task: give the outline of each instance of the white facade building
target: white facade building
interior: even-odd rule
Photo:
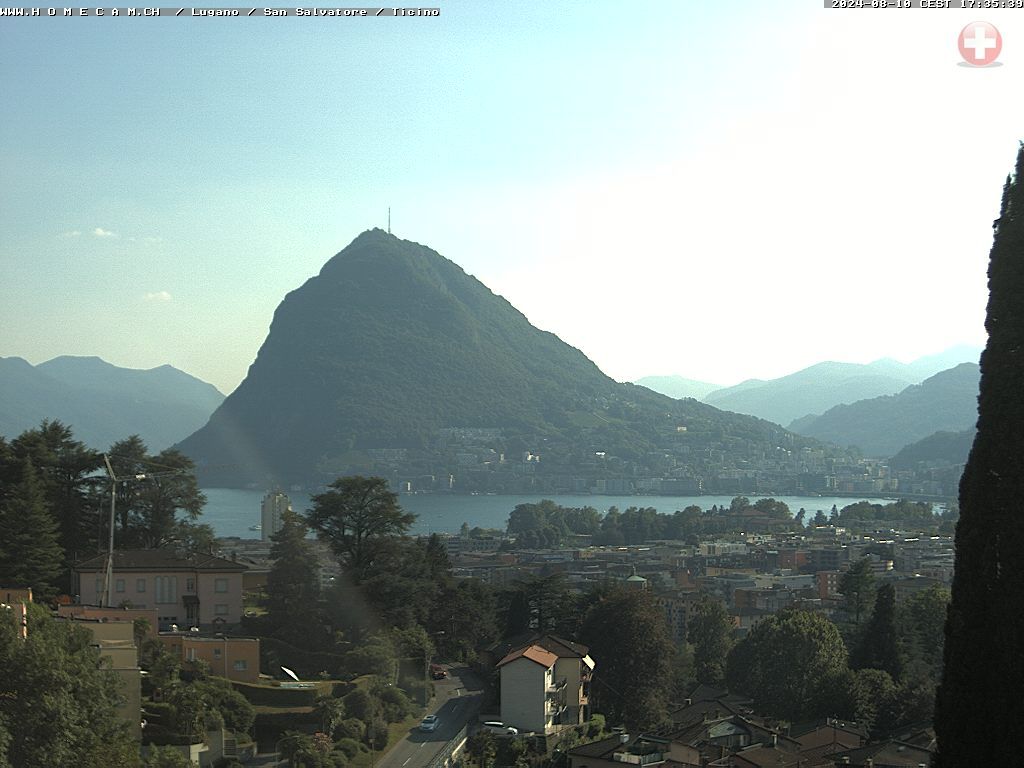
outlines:
[[[280,530],[282,526],[282,516],[285,511],[292,511],[291,502],[287,495],[279,491],[271,491],[264,497],[261,507],[261,537],[263,541],[268,541],[272,535]]]

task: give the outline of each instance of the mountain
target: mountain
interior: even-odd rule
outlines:
[[[706,402],[726,410],[753,415],[781,424],[787,424],[800,417],[821,414],[833,407],[879,396],[895,394],[912,384],[917,384],[939,372],[965,362],[978,363],[981,351],[979,347],[960,345],[936,354],[923,357],[907,364],[885,357],[868,364],[822,362],[786,376],[771,380],[751,379],[731,387],[716,390],[701,398]]]
[[[822,413],[835,405],[898,392],[916,381],[912,375],[900,369],[900,364],[889,360],[881,360],[868,365],[836,362],[823,362],[786,376],[768,381],[749,380],[735,386],[714,391],[704,398],[705,402],[725,410],[753,415],[782,424],[787,424],[797,418],[810,414]]]
[[[959,431],[971,429],[977,420],[977,399],[980,375],[978,363],[963,363],[933,376],[918,385],[912,385],[896,395],[878,397],[832,408],[820,416],[800,418],[789,425],[794,432],[840,445],[857,445],[866,455],[882,457],[891,456],[905,446],[940,431]]]
[[[201,426],[225,398],[215,387],[168,365],[148,370],[139,370],[117,367],[97,357],[78,357],[64,356],[33,366],[21,358],[0,358],[0,434],[12,439],[25,430],[38,426],[43,419],[59,420],[72,427],[76,438],[96,449],[106,449],[114,442],[136,433],[155,451],[169,447]]]
[[[276,310],[269,332],[245,379],[202,428],[178,446],[203,467],[205,484],[304,484],[314,487],[345,473],[372,473],[446,489],[450,473],[456,490],[549,489],[573,475],[626,477],[650,467],[652,451],[695,458],[728,443],[727,462],[812,443],[767,422],[718,410],[692,400],[676,401],[642,387],[614,382],[580,351],[535,327],[507,301],[431,249],[375,229],[363,233],[325,264],[320,273],[286,296]]]
[[[691,398],[703,400],[707,394],[721,388],[720,385],[689,379],[676,375],[667,376],[649,376],[639,379],[635,383],[674,399]]]
[[[914,469],[920,464],[925,463],[939,466],[946,465],[965,464],[975,439],[976,431],[974,428],[957,432],[942,431],[936,432],[920,440],[905,446],[889,460],[889,466],[896,470]]]

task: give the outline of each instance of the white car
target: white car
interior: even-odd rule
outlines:
[[[481,728],[493,734],[507,736],[514,736],[518,735],[518,729],[498,721],[490,721],[482,723]]]
[[[436,730],[439,724],[439,719],[436,715],[432,714],[424,717],[419,726],[419,730],[426,732],[432,732]]]

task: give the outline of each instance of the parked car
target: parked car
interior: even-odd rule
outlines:
[[[419,726],[419,730],[426,732],[431,732],[437,729],[439,722],[437,715],[432,714],[424,717]]]
[[[489,732],[497,735],[512,736],[516,736],[519,732],[517,728],[505,724],[499,721],[490,721],[482,723],[481,728]]]
[[[433,663],[430,667],[431,675],[434,680],[438,680],[446,678],[448,676],[448,672],[441,666]]]

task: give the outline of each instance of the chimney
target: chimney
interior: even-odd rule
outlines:
[[[619,734],[619,738],[620,744],[627,744],[631,738],[628,733],[623,732]]]
[[[778,743],[778,734],[773,732],[771,735],[771,745],[772,747],[776,747]]]

